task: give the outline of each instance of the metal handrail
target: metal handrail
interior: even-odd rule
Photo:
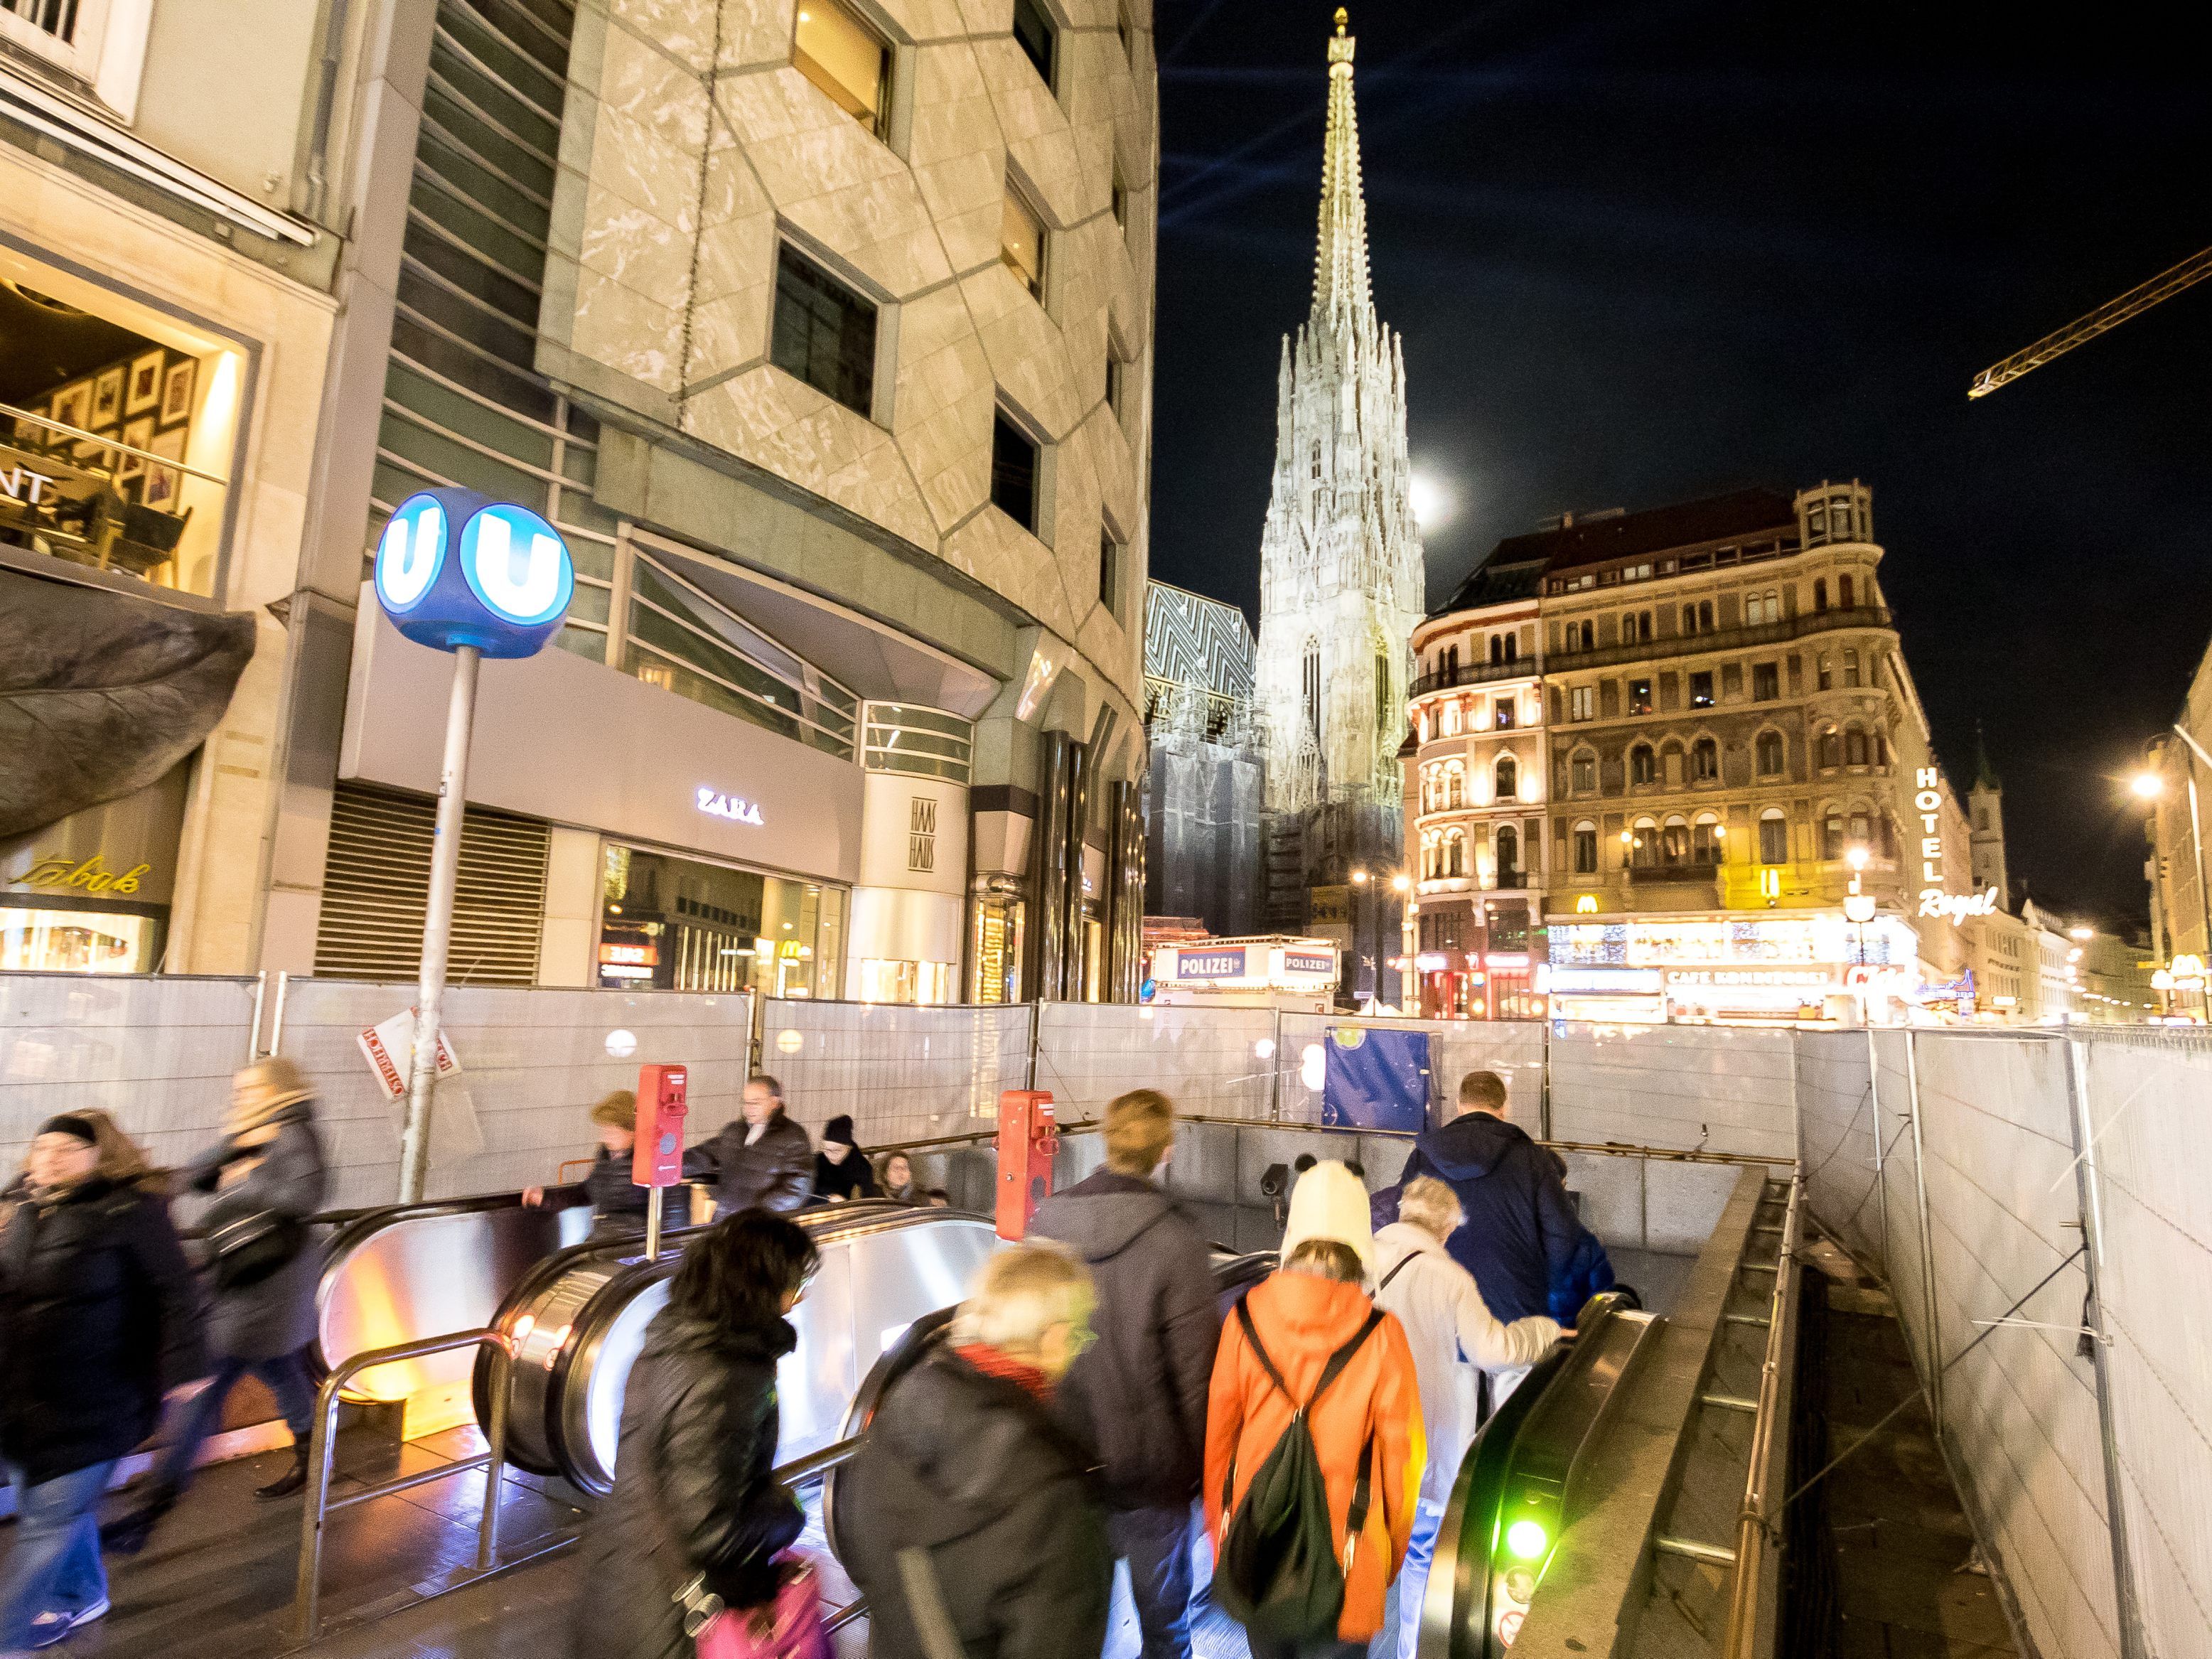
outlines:
[[[1800,1175],[1790,1179],[1778,1262],[1743,1498],[1740,1510],[1728,1618],[1720,1650],[1721,1659],[1753,1659],[1757,1637],[1759,1593],[1765,1556],[1773,1543],[1773,1518],[1768,1514],[1779,1428],[1779,1401],[1788,1309],[1796,1289],[1803,1182]]]
[[[476,1571],[489,1572],[497,1552],[501,1487],[502,1483],[509,1370],[514,1356],[509,1341],[500,1331],[487,1328],[424,1339],[356,1355],[330,1372],[319,1390],[309,1449],[309,1481],[304,1501],[295,1592],[295,1635],[301,1644],[313,1642],[319,1633],[319,1583],[322,1556],[330,1512],[480,1468],[487,1468],[483,1511],[479,1522]],[[486,1453],[381,1483],[332,1500],[329,1489],[333,1471],[336,1409],[345,1384],[363,1370],[488,1343],[494,1351]]]

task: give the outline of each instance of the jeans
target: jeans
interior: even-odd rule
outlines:
[[[15,1497],[18,1522],[14,1546],[0,1571],[0,1652],[11,1652],[29,1646],[35,1617],[48,1613],[78,1613],[106,1598],[107,1585],[100,1553],[96,1510],[117,1463],[112,1459],[33,1486],[27,1483],[21,1468],[4,1465]]]
[[[274,1395],[295,1443],[304,1449],[312,1434],[314,1398],[302,1350],[270,1359],[252,1360],[219,1355],[213,1381],[187,1404],[175,1437],[161,1459],[155,1475],[155,1490],[180,1494],[190,1484],[194,1458],[220,1421],[223,1403],[235,1386],[249,1371],[258,1376]]]
[[[1142,1635],[1141,1659],[1190,1659],[1189,1607],[1192,1593],[1190,1506],[1109,1511],[1107,1520],[1108,1540],[1114,1554],[1127,1561],[1132,1593]]]
[[[1414,1659],[1426,1583],[1432,1565],[1435,1547],[1446,1505],[1443,1500],[1423,1498],[1418,1501],[1409,1546],[1395,1589],[1399,1603],[1399,1644],[1397,1650],[1400,1659]]]

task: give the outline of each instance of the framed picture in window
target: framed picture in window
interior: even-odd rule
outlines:
[[[119,439],[119,430],[111,427],[89,437],[79,440],[74,445],[73,453],[78,461],[92,467],[105,467],[112,457],[114,452],[106,446]]]
[[[128,416],[140,416],[157,408],[161,399],[163,367],[166,354],[157,348],[133,359],[128,367],[124,412]]]
[[[90,388],[88,382],[78,382],[64,387],[53,394],[48,410],[49,419],[64,425],[81,428],[84,427]]]
[[[143,505],[173,512],[183,476],[175,470],[149,463],[144,475]],[[180,427],[156,432],[145,446],[152,453],[181,462],[185,452],[185,431]]]
[[[187,419],[191,414],[197,367],[197,360],[185,358],[171,365],[164,375],[159,415],[160,424],[167,427]]]
[[[119,365],[99,374],[94,379],[89,423],[95,428],[105,428],[119,422],[123,416],[123,398],[125,369]]]
[[[155,439],[155,419],[150,414],[129,422],[122,429],[122,442],[131,448],[147,449]],[[140,457],[125,454],[119,456],[115,477],[118,488],[144,478],[149,464]]]

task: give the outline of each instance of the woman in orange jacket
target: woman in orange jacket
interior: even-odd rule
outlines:
[[[1235,1317],[1227,1322],[1219,1346],[1209,1395],[1205,1496],[1210,1532],[1218,1554],[1230,1518],[1297,1411],[1313,1394],[1331,1355],[1357,1335],[1374,1309],[1363,1285],[1374,1257],[1365,1189],[1341,1163],[1322,1163],[1305,1172],[1294,1190],[1282,1250],[1283,1267],[1250,1291],[1245,1300],[1261,1342],[1290,1392],[1277,1387]],[[1334,1641],[1286,1649],[1253,1643],[1253,1659],[1352,1659],[1384,1626],[1386,1597],[1407,1552],[1425,1463],[1425,1444],[1415,1364],[1405,1333],[1395,1317],[1387,1313],[1310,1413],[1308,1421],[1327,1493],[1340,1564],[1363,1454],[1371,1444],[1370,1500],[1361,1535],[1352,1543],[1343,1605]]]

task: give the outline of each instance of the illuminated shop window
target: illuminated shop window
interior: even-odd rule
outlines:
[[[878,137],[884,136],[891,61],[890,47],[839,0],[802,0],[797,14],[792,64],[811,82],[868,131]]]

